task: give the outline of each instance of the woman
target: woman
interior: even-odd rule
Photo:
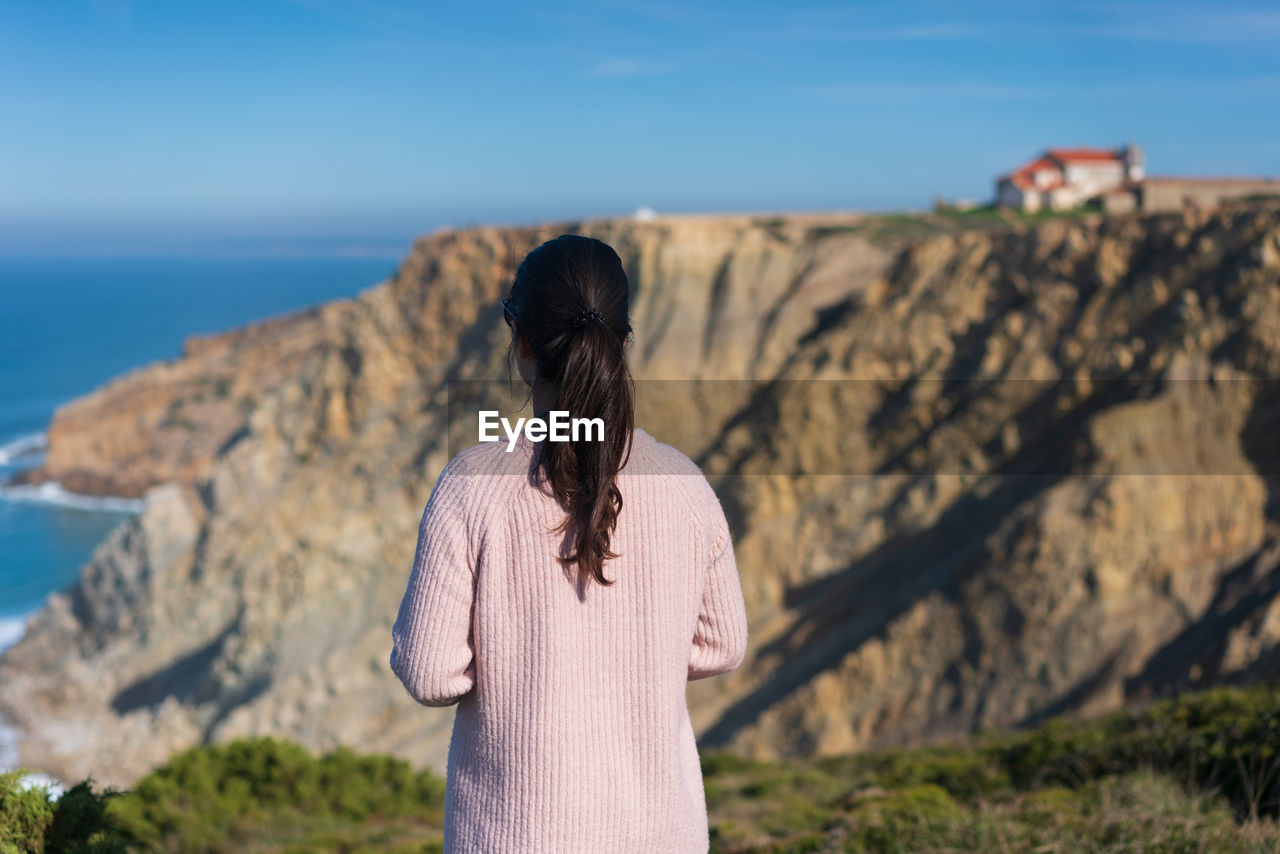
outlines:
[[[606,242],[564,234],[535,248],[523,259],[503,309],[521,376],[531,387],[534,412],[544,418],[552,409],[605,422],[603,440],[563,442],[520,440],[510,453],[506,442],[478,444],[456,455],[441,473],[423,514],[412,571],[393,631],[391,667],[417,701],[431,707],[458,703],[449,750],[444,832],[446,852],[706,852],[709,838],[700,764],[685,697],[686,682],[736,669],[746,653],[747,620],[727,522],[718,499],[698,467],[682,453],[633,426],[633,386],[626,359],[629,287],[619,256]]]

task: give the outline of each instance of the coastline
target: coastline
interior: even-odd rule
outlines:
[[[25,632],[29,619],[40,609],[38,608],[19,615],[0,616],[0,658],[11,647],[20,641]]]
[[[0,445],[0,466],[9,466],[22,459],[42,453],[47,447],[47,432],[43,430],[19,435]]]
[[[20,765],[19,742],[19,732],[8,724],[0,716],[0,774],[17,769]],[[20,616],[0,617],[0,659],[6,651],[20,641],[26,629],[28,621],[35,611]]]
[[[0,475],[0,500],[41,504],[92,512],[137,513],[145,507],[145,500],[118,496],[85,495],[68,490],[55,480],[36,484],[15,484],[11,482],[13,474],[27,469],[16,467],[25,463],[39,464],[39,459],[47,449],[47,431],[23,433],[0,445],[0,465],[13,470]],[[20,613],[0,614],[0,659],[23,638],[32,617],[44,607],[43,600],[40,605]],[[0,717],[0,774],[21,768],[21,732]],[[32,772],[24,775],[19,785],[25,788],[44,786],[55,799],[65,791],[65,784],[45,774]]]
[[[145,504],[145,499],[105,495],[91,495],[69,491],[57,481],[45,481],[38,484],[14,484],[6,482],[0,483],[0,499],[46,504],[91,511],[134,513],[141,512]]]
[[[11,772],[22,767],[20,750],[21,734],[19,730],[11,726],[0,715],[0,774]],[[0,660],[8,650],[22,640],[30,620],[44,605],[18,616],[0,616]],[[30,772],[23,775],[18,785],[25,789],[44,787],[53,799],[60,797],[67,789],[66,783],[46,774],[38,772]]]

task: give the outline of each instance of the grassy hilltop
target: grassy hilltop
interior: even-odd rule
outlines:
[[[1032,730],[988,734],[959,744],[780,762],[750,761],[723,751],[702,751],[713,852],[812,852],[1033,851],[1260,852],[1280,850],[1280,686],[1279,682],[1246,688],[1220,688],[1089,721],[1055,720]],[[317,757],[295,742],[260,738],[192,749],[177,755],[126,792],[99,791],[86,781],[53,801],[43,789],[19,790],[14,775],[0,777],[0,853],[70,851],[94,854],[113,852],[441,852],[444,781],[431,771],[415,771],[403,760],[339,750]]]

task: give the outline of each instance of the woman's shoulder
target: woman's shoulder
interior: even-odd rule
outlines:
[[[698,511],[720,511],[719,499],[701,467],[680,449],[656,439],[642,429],[637,428],[633,440],[632,456],[623,472],[627,474],[642,476],[661,476],[687,497]]]
[[[452,456],[437,476],[430,499],[452,505],[467,518],[475,516],[478,508],[504,499],[509,493],[513,479],[504,475],[518,475],[522,478],[528,474],[528,457],[518,451],[508,454],[505,444],[481,443],[466,448]]]
[[[703,473],[697,463],[676,447],[660,441],[642,428],[636,427],[633,432],[631,454],[625,470],[633,474],[662,474],[703,477]]]
[[[484,475],[527,474],[529,455],[526,447],[519,445],[509,451],[506,442],[482,442],[468,447],[458,452],[451,458],[442,471],[441,477],[448,476],[452,477]]]

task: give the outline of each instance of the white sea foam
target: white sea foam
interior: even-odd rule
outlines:
[[[0,773],[17,769],[20,765],[18,750],[18,734],[16,730],[8,726],[0,718]],[[29,789],[44,786],[55,800],[65,792],[65,785],[60,781],[42,773],[27,773],[17,783],[19,789]]]
[[[21,766],[19,750],[19,732],[0,718],[0,773],[16,769]],[[7,649],[19,641],[24,633],[31,614],[21,616],[0,618],[0,656]],[[23,789],[46,787],[51,797],[55,799],[61,796],[65,791],[65,786],[61,781],[40,773],[25,774],[17,785]]]
[[[55,481],[47,481],[37,485],[0,485],[0,498],[18,501],[28,501],[60,505],[78,509],[123,512],[141,512],[145,505],[145,499],[111,496],[95,496],[76,493],[67,490]]]
[[[11,770],[18,767],[17,732],[0,720],[0,773]],[[26,628],[28,615],[0,618],[0,654],[20,640]]]
[[[19,741],[19,732],[0,718],[0,773],[20,768]],[[20,640],[25,631],[27,623],[31,614],[22,616],[0,618],[0,654]],[[26,775],[19,781],[18,786],[24,789],[39,787],[46,787],[53,798],[61,797],[66,787],[59,781],[41,773],[31,773]]]
[[[47,446],[47,435],[43,432],[36,432],[17,437],[0,445],[0,465],[8,465],[24,457],[30,456],[45,450]]]
[[[2,718],[0,718],[0,773],[11,771],[19,766],[19,758],[17,746],[18,742],[18,732],[5,724]]]
[[[17,784],[20,789],[29,789],[39,787],[46,787],[52,800],[57,800],[65,791],[65,786],[59,781],[44,774],[32,773],[24,776]]]
[[[0,656],[7,649],[17,643],[23,637],[30,614],[16,617],[0,617]]]

